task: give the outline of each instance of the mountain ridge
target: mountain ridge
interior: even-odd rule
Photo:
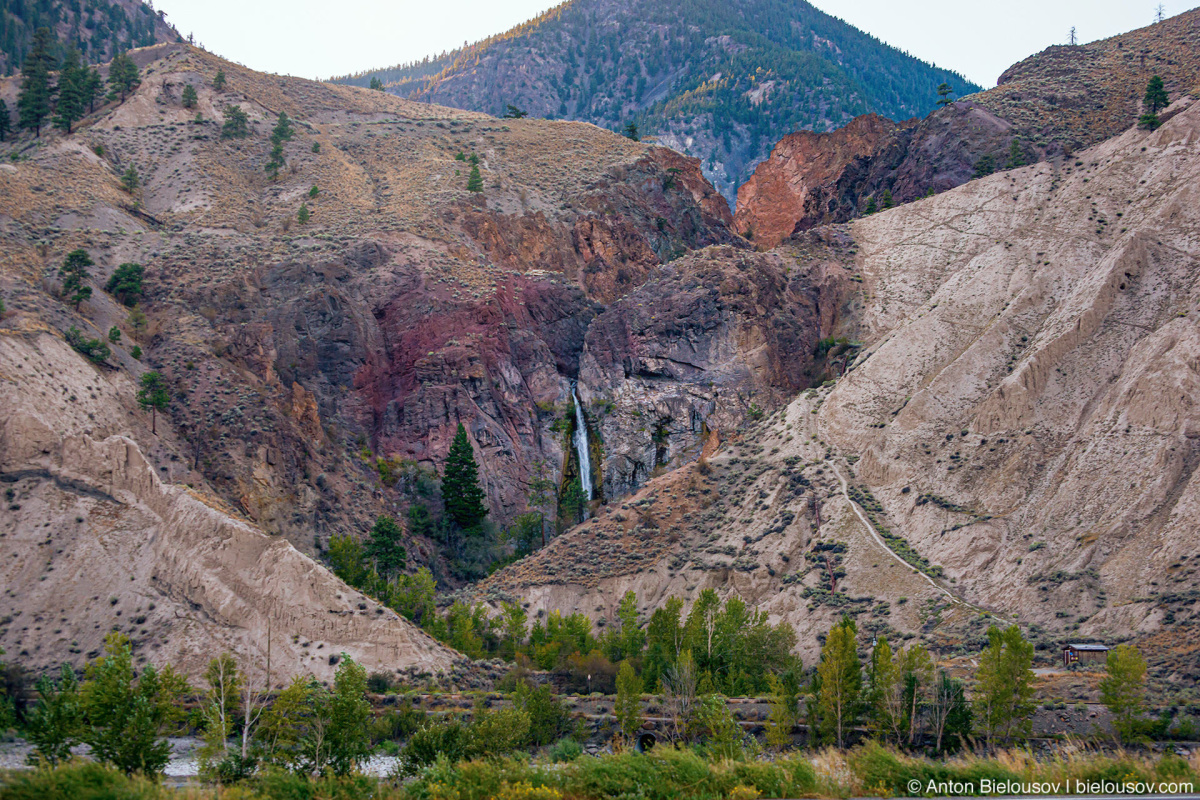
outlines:
[[[616,131],[635,121],[642,132],[703,161],[705,174],[731,202],[737,187],[780,136],[802,126],[828,130],[870,110],[900,119],[921,115],[935,106],[937,84],[947,81],[961,95],[979,88],[952,72],[932,67],[798,0],[752,0],[731,4],[698,0],[669,6],[649,0],[570,0],[507,32],[442,56],[404,67],[364,72],[337,80],[366,87],[373,77],[395,94],[501,115],[511,103],[534,115],[585,120]]]

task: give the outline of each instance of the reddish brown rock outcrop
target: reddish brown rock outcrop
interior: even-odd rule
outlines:
[[[759,164],[751,178],[738,189],[735,225],[737,231],[753,241],[759,248],[770,249],[790,236],[798,228],[807,228],[833,220],[839,209],[834,195],[842,176],[852,164],[875,156],[901,126],[874,113],[856,118],[844,127],[829,133],[801,131],[786,136],[775,146],[768,160]]]

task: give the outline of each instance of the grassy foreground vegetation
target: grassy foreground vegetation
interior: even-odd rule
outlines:
[[[492,758],[453,763],[443,758],[424,768],[414,780],[405,783],[356,775],[318,779],[272,770],[234,786],[176,789],[96,763],[79,761],[0,778],[0,800],[39,800],[52,797],[64,800],[156,800],[160,798],[252,800],[259,798],[298,800],[490,800],[597,800],[615,798],[716,800],[814,796],[837,798],[868,795],[925,796],[930,783],[954,783],[967,788],[963,794],[980,794],[984,781],[1062,786],[1064,794],[1083,784],[1177,786],[1181,794],[1200,783],[1200,756],[1194,754],[1189,761],[1171,753],[1158,757],[1120,752],[1109,755],[1076,751],[1040,760],[1023,750],[1002,751],[989,758],[964,756],[941,762],[910,756],[873,742],[846,752],[830,749],[810,754],[792,754],[774,761],[707,758],[691,749],[660,748],[644,755],[628,751],[604,756],[581,756],[559,765],[520,758]],[[922,792],[908,789],[912,780],[922,785]]]

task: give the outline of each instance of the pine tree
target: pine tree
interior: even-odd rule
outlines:
[[[1163,80],[1160,76],[1156,75],[1149,80],[1144,98],[1144,104],[1151,113],[1157,113],[1161,108],[1165,108],[1169,103],[1169,98],[1165,89]]]
[[[152,410],[152,433],[156,434],[156,415],[158,411],[165,411],[169,405],[170,399],[165,382],[160,374],[154,370],[142,374],[140,381],[140,388],[136,397],[137,401],[143,410]]]
[[[33,129],[35,136],[40,137],[40,128],[51,112],[51,100],[55,90],[50,79],[50,73],[55,65],[52,53],[53,43],[53,36],[49,28],[39,28],[35,33],[32,47],[23,64],[21,89],[18,98],[19,126],[25,129]]]
[[[294,128],[288,115],[284,112],[280,112],[276,125],[273,129],[270,140],[274,143],[280,143],[290,141],[294,135]]]
[[[879,210],[874,196],[872,196],[868,199],[868,203],[864,211],[864,215],[870,215],[875,213]]]
[[[225,106],[223,113],[224,119],[221,134],[221,139],[245,138],[250,135],[248,123],[249,119],[247,114],[238,105]]]
[[[467,191],[475,193],[479,193],[483,191],[483,180],[478,165],[473,165],[469,175],[467,186]]]
[[[937,106],[942,107],[952,104],[954,101],[951,96],[954,93],[952,87],[947,83],[943,82],[936,89],[938,97]]]
[[[198,95],[194,86],[190,84],[186,84],[182,92],[181,102],[183,107],[190,110],[196,107],[198,103]]]
[[[6,141],[8,135],[11,131],[11,115],[7,103],[2,99],[0,99],[0,142]]]
[[[89,100],[87,95],[89,70],[88,66],[82,63],[79,51],[72,46],[68,51],[59,72],[59,93],[54,124],[62,130],[71,134],[74,123],[83,117]]]
[[[221,91],[225,89],[227,83],[225,74],[223,69],[219,69],[216,74],[213,81],[213,88],[218,91]]]
[[[1161,123],[1157,114],[1158,110],[1169,105],[1169,98],[1166,92],[1162,78],[1156,74],[1149,80],[1143,101],[1144,111],[1139,120],[1139,126],[1148,130],[1155,130]]]
[[[501,117],[505,119],[520,119],[527,116],[528,112],[512,104],[508,104],[505,112]]]
[[[106,283],[104,288],[124,305],[132,307],[138,302],[143,292],[143,286],[144,268],[138,263],[123,263],[115,270]]]
[[[369,535],[364,554],[374,560],[379,574],[386,578],[404,569],[407,557],[406,550],[402,543],[403,531],[391,516],[381,515],[377,519]]]
[[[297,220],[299,224],[303,225],[308,223],[311,217],[310,211],[307,204],[302,204],[297,215]]]
[[[280,170],[285,164],[283,143],[294,137],[294,129],[286,113],[280,112],[276,126],[271,135],[272,148],[269,161],[264,168],[272,180],[276,179]]]
[[[476,528],[488,512],[484,504],[485,496],[478,479],[478,469],[465,427],[459,423],[446,460],[442,485],[442,492],[445,509],[450,518],[462,529],[469,530]]]
[[[627,138],[633,141],[640,141],[639,131],[636,122],[630,121],[625,127],[622,134]]]
[[[91,276],[87,268],[95,265],[86,250],[77,249],[68,253],[59,271],[59,275],[64,278],[62,288],[63,296],[78,309],[80,304],[90,298],[92,291],[90,287],[85,285],[85,281]]]
[[[132,194],[140,187],[140,177],[135,166],[131,164],[123,174],[121,178],[121,186],[127,193]]]
[[[94,113],[96,100],[104,98],[104,80],[100,70],[96,67],[86,67],[85,94],[89,108],[89,113]]]
[[[114,99],[119,98],[123,103],[130,92],[140,84],[140,73],[135,63],[126,53],[122,52],[116,55],[110,63],[108,81],[110,88],[110,98]]]
[[[384,90],[384,85],[382,81],[376,76],[372,76],[369,87],[371,90],[382,91]]]

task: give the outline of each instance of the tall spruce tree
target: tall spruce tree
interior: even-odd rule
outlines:
[[[1165,108],[1169,103],[1169,98],[1165,88],[1163,79],[1160,76],[1156,75],[1149,80],[1143,102],[1150,113],[1156,114],[1161,108]]]
[[[0,142],[5,141],[11,129],[11,115],[7,103],[2,99],[0,99]]]
[[[89,67],[83,63],[79,50],[72,46],[68,51],[59,72],[57,112],[54,122],[55,126],[68,133],[72,132],[74,123],[83,117],[89,102],[88,91]]]
[[[23,64],[22,71],[22,82],[18,100],[19,125],[23,128],[33,130],[36,136],[40,138],[40,128],[51,112],[51,102],[55,89],[51,81],[50,74],[55,65],[53,54],[53,36],[49,28],[39,28],[35,33],[32,47]]]
[[[485,496],[478,479],[478,469],[465,428],[460,422],[446,460],[442,485],[442,494],[446,512],[459,527],[469,530],[476,528],[488,512],[484,504]]]
[[[482,176],[478,164],[472,166],[468,179],[467,190],[474,193],[482,193],[484,188]]]

